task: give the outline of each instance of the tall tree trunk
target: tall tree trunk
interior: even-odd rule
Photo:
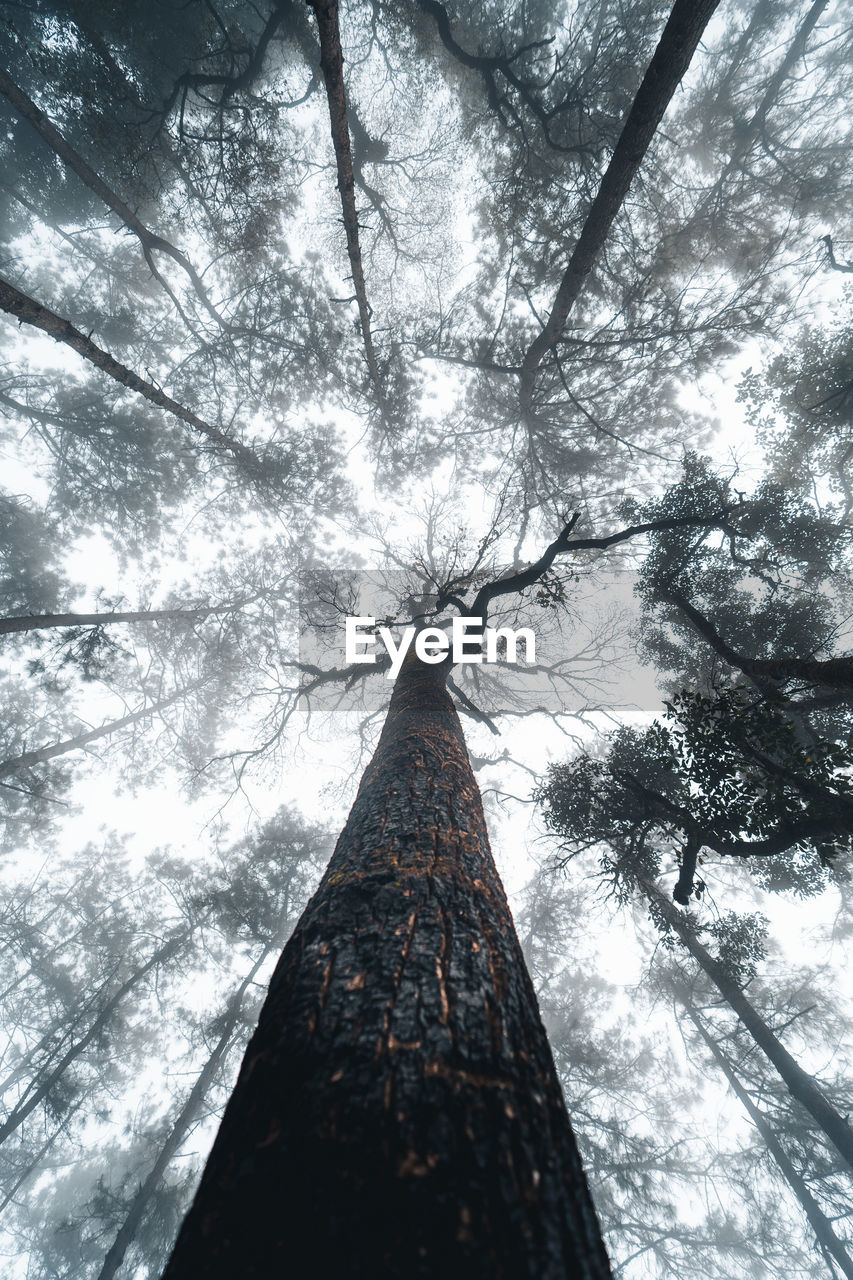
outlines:
[[[732,1089],[755,1125],[781,1173],[798,1200],[821,1248],[832,1257],[848,1280],[853,1280],[853,1261],[825,1215],[810,1192],[804,1180],[793,1165],[763,1113],[756,1107],[749,1094],[740,1083],[730,1063],[693,1008],[688,997],[679,992],[679,998],[703,1040],[726,1077]],[[829,1268],[833,1280],[835,1276],[834,1269]]]
[[[111,377],[120,384],[141,395],[157,406],[169,412],[209,440],[221,451],[228,453],[246,466],[253,475],[261,475],[262,461],[248,447],[230,438],[219,429],[185,408],[154,384],[141,378],[93,342],[70,322],[21,292],[7,281],[0,277],[0,308],[16,318],[21,323],[27,323],[74,350],[94,366]]]
[[[133,1199],[127,1214],[105,1258],[97,1280],[112,1280],[122,1263],[126,1252],[134,1237],[166,1169],[194,1122],[213,1082],[230,1044],[239,1020],[246,991],[270,953],[266,947],[229,1002],[221,1034],[178,1115],[150,1170]]]
[[[346,240],[366,359],[381,411],[386,414],[385,398],[371,331],[371,310],[368,300],[360,242],[349,126],[343,72],[343,56],[340,38],[337,0],[306,0],[316,16],[321,54],[320,63],[325,83],[341,204]]]
[[[704,31],[721,0],[676,0],[658,45],[638,90],[558,289],[552,309],[543,328],[528,348],[522,361],[520,383],[522,406],[529,407],[536,372],[543,358],[560,340],[572,308],[604,244],[667,108],[691,60]]]
[[[640,884],[646,895],[676,932],[687,949],[726,1001],[736,1013],[755,1041],[776,1068],[791,1094],[810,1114],[849,1166],[853,1169],[853,1128],[831,1103],[813,1077],[803,1070],[782,1044],[737,983],[728,974],[722,965],[716,961],[698,939],[683,916],[650,881],[640,878]]]
[[[18,773],[25,769],[72,751],[81,749],[91,742],[110,735],[165,709],[178,701],[204,682],[196,682],[172,695],[117,720],[108,722],[96,728],[62,741],[23,753],[19,756],[0,762],[0,778]]]
[[[189,931],[184,931],[162,946],[122,984],[94,1019],[85,1033],[68,1048],[54,1068],[45,1074],[38,1086],[15,1107],[0,1126],[0,1143],[4,1142],[24,1121],[49,1093],[71,1064],[79,1057],[98,1034],[106,1028],[113,1014],[129,992],[153,969],[172,956],[189,937]]]
[[[135,611],[91,613],[71,613],[11,616],[0,619],[0,634],[5,634],[47,629],[98,626],[116,623],[149,623],[182,619],[195,619],[202,620],[210,616],[240,610],[241,604],[214,607],[203,607],[184,609],[141,610]]]
[[[474,1280],[602,1280],[610,1271],[533,990],[489,847],[481,801],[441,665],[426,667],[410,656],[397,678],[383,732],[327,871],[283,952],[198,1191],[163,1277],[167,1280],[268,1280],[294,1258],[310,1258],[312,1275],[357,1278],[464,1276]]]
[[[174,294],[155,266],[153,255],[155,251],[163,252],[179,264],[189,277],[196,293],[206,309],[219,324],[224,323],[211,302],[200,276],[186,255],[165,238],[153,232],[145,226],[134,212],[103,180],[71,145],[47,116],[12,79],[4,69],[0,66],[0,89],[18,112],[35,130],[67,167],[74,171],[87,187],[104,202],[107,206],[138,239],[150,270],[181,310]]]

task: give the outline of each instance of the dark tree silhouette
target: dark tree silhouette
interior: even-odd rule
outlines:
[[[10,844],[24,849],[0,911],[0,964],[11,1033],[3,1070],[8,1117],[0,1253],[29,1247],[33,1280],[159,1275],[256,1007],[255,996],[311,885],[292,896],[282,851],[301,842],[288,823],[232,859],[224,846],[285,794],[327,812],[355,781],[338,746],[369,762],[330,866],[285,949],[167,1276],[270,1277],[308,1256],[317,1275],[606,1277],[610,1268],[586,1181],[602,1195],[625,1278],[720,1280],[737,1271],[785,1273],[785,1229],[734,1203],[748,1179],[718,1185],[719,1213],[689,1214],[716,1161],[681,1138],[647,1072],[630,1072],[635,1025],[608,1064],[609,956],[592,956],[593,927],[560,982],[585,990],[592,1012],[558,1035],[555,1067],[492,854],[472,765],[492,773],[485,804],[514,804],[508,770],[534,773],[522,729],[562,731],[581,753],[564,769],[567,854],[594,847],[619,895],[651,899],[668,945],[680,936],[779,1072],[810,1130],[851,1160],[849,1124],[814,1061],[795,1061],[786,1039],[656,886],[666,870],[680,906],[697,901],[719,860],[748,887],[834,888],[849,926],[843,870],[850,843],[850,668],[842,553],[849,507],[849,323],[814,332],[741,387],[748,420],[771,448],[770,473],[752,497],[692,452],[669,489],[680,455],[711,438],[704,391],[836,302],[850,268],[849,15],[826,0],[575,0],[570,4],[413,0],[162,0],[158,4],[0,3],[0,210],[1,446],[0,601],[4,701],[0,795]],[[378,562],[387,602],[375,621],[447,635],[454,623],[541,619],[537,661],[459,666],[407,657],[386,706],[388,659],[366,668],[335,653],[343,617]],[[618,616],[628,566],[640,577],[642,653],[675,678],[665,719],[620,733],[607,756],[588,737],[619,715],[603,691],[633,644]],[[134,840],[86,857],[127,908],[88,877],[57,891],[48,882],[76,824],[140,813]],[[145,859],[145,839],[175,840],[196,819],[215,843]],[[811,1280],[809,1258],[794,1244],[790,1277]],[[321,767],[303,781],[322,724]],[[169,938],[187,941],[149,968]],[[469,758],[458,716],[474,724]]]
[[[196,1197],[164,1277],[215,1276],[238,1267],[246,1277],[264,1276],[286,1249],[312,1259],[320,1271],[358,1275],[434,1275],[437,1269],[518,1276],[607,1276],[609,1267],[534,994],[491,854],[480,797],[447,683],[451,658],[428,665],[409,652],[394,686],[382,734],[326,873],[283,953]],[[490,599],[534,583],[556,555],[570,548],[571,523],[533,568],[480,588],[470,612],[485,624]]]
[[[799,1201],[821,1249],[829,1255],[848,1279],[853,1277],[853,1260],[835,1231],[831,1222],[810,1192],[806,1183],[793,1164],[767,1118],[755,1104],[741,1083],[721,1047],[705,1025],[696,1010],[686,997],[683,1002],[686,1012],[715,1061],[726,1077],[734,1093],[755,1125],[785,1180]]]

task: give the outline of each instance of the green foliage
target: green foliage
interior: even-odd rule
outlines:
[[[58,563],[59,535],[56,523],[39,511],[32,502],[8,493],[0,493],[0,617],[55,611],[70,589]]]
[[[630,894],[636,874],[656,875],[659,854],[649,836],[656,833],[657,808],[647,801],[645,787],[651,795],[673,794],[672,758],[651,735],[639,735],[624,728],[614,736],[610,752],[602,761],[584,753],[567,762],[549,767],[548,781],[536,790],[535,797],[542,805],[546,826],[561,837],[562,847],[568,857],[574,857],[585,849],[603,844],[602,867],[612,877],[618,892]]]
[[[715,918],[708,926],[708,932],[717,944],[715,958],[726,974],[740,986],[744,986],[755,976],[760,962],[764,959],[769,921],[759,913],[744,914],[729,910]]]
[[[761,481],[750,495],[738,488],[736,470],[726,477],[709,459],[689,452],[683,460],[681,477],[661,498],[645,503],[629,502],[622,508],[627,519],[639,522],[707,515],[709,520],[722,510],[729,513],[722,529],[712,529],[705,533],[692,528],[655,531],[650,536],[651,548],[640,573],[637,590],[648,605],[664,600],[674,588],[692,600],[704,598],[719,603],[744,584],[738,600],[741,613],[751,594],[759,609],[779,591],[806,590],[825,579],[849,548],[849,541],[830,508],[828,512],[769,477]]]
[[[550,768],[547,782],[537,792],[548,828],[558,835],[569,858],[590,846],[604,845],[602,867],[617,883],[634,870],[648,878],[664,848],[682,853],[688,846],[742,858],[751,858],[765,886],[805,893],[807,884],[823,887],[829,874],[845,874],[836,861],[851,848],[850,802],[853,797],[853,738],[804,742],[797,725],[784,710],[737,687],[718,690],[711,696],[684,690],[667,703],[667,715],[641,731],[624,729],[615,734],[603,760],[585,754]],[[775,857],[764,873],[762,857]]]
[[[849,299],[839,309],[832,323],[824,327],[812,326],[804,330],[798,341],[778,356],[763,370],[749,370],[740,384],[739,397],[753,417],[779,482],[797,493],[813,494],[816,482],[828,488],[828,495],[841,501],[848,517],[853,506],[853,447],[850,440],[853,421],[853,361],[850,338],[851,320]]]
[[[825,822],[837,824],[837,836],[823,838],[805,833],[790,846],[812,843],[822,861],[831,862],[838,852],[849,847],[843,800],[852,796],[853,735],[842,742],[810,740],[783,707],[773,705],[740,686],[716,691],[713,696],[683,690],[667,705],[666,723],[655,725],[652,733],[670,748],[674,768],[687,788],[682,791],[684,805],[690,809],[690,830],[705,832],[716,842],[763,840],[778,831],[795,830],[804,823],[818,833]]]

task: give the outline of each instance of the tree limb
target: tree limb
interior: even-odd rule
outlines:
[[[724,840],[709,834],[700,822],[684,807],[644,784],[631,773],[625,771],[613,775],[646,800],[657,804],[690,837],[698,842],[698,848],[707,848],[721,855],[741,858],[754,857],[768,857],[783,853],[804,842],[835,838],[849,830],[849,818],[840,814],[835,818],[817,819],[808,814],[799,819],[782,822],[770,835],[756,840]]]
[[[726,1077],[731,1087],[752,1120],[780,1171],[798,1199],[819,1243],[835,1260],[848,1280],[853,1280],[853,1260],[809,1190],[805,1180],[796,1169],[779,1141],[769,1120],[755,1104],[720,1047],[705,1027],[691,1003],[689,993],[679,989],[678,994],[691,1020]]]
[[[0,66],[0,89],[19,113],[38,133],[51,149],[121,221],[139,240],[147,263],[152,273],[180,309],[176,298],[154,264],[153,253],[161,252],[172,258],[187,274],[197,295],[207,311],[220,326],[227,328],[226,323],[213,305],[198,273],[186,255],[166,239],[147,228],[129,206],[110,188],[69,143],[50,120]]]
[[[222,91],[219,101],[220,108],[224,107],[230,98],[251,86],[262,72],[269,46],[286,19],[293,16],[294,6],[291,0],[279,0],[270,14],[254,48],[250,51],[245,69],[235,75],[208,73],[184,73],[176,83],[176,91],[181,88],[200,88],[210,85],[221,85]],[[177,96],[177,91],[172,94],[172,102]]]
[[[750,677],[759,680],[784,681],[790,679],[801,679],[813,684],[822,685],[835,689],[853,689],[853,656],[845,655],[826,660],[807,659],[790,656],[768,659],[750,659],[732,649],[718,632],[710,620],[674,588],[670,588],[659,598],[676,606],[690,622],[701,637],[728,663]]]
[[[99,627],[116,623],[151,623],[164,620],[187,619],[202,620],[212,615],[238,611],[245,601],[234,605],[185,609],[172,609],[93,613],[72,613],[10,616],[0,619],[0,635],[56,628]]]
[[[473,54],[460,45],[453,34],[448,13],[444,5],[434,0],[417,0],[420,9],[435,20],[438,35],[446,51],[464,66],[479,73],[485,85],[489,104],[505,125],[501,110],[502,105],[496,79],[499,75],[514,88],[540,125],[545,140],[552,149],[563,154],[585,154],[593,149],[588,143],[560,144],[551,136],[551,118],[570,103],[566,100],[558,107],[548,111],[535,97],[530,83],[524,80],[513,70],[512,63],[523,53],[552,42],[547,40],[527,45],[512,54],[495,55]],[[581,105],[576,98],[573,105]]]
[[[695,838],[690,838],[681,853],[681,864],[678,879],[673,889],[673,899],[681,905],[688,906],[691,894],[694,890],[698,855],[701,845]]]
[[[66,740],[23,753],[19,756],[0,762],[0,777],[10,776],[63,754],[82,749],[91,742],[110,735],[161,711],[174,704],[206,682],[199,680],[167,697],[120,718]]]
[[[486,724],[493,735],[500,736],[500,731],[494,721],[474,703],[456,683],[450,674],[445,681],[456,696],[469,716],[479,722]]]
[[[715,516],[663,518],[653,521],[631,526],[607,536],[570,539],[570,535],[580,517],[579,513],[574,514],[559,536],[546,549],[540,558],[526,569],[484,585],[478,592],[472,605],[461,610],[466,616],[482,618],[485,625],[489,603],[492,599],[521,591],[538,581],[559,555],[589,550],[603,550],[646,533],[681,528],[709,528],[721,527],[733,513],[742,507],[744,503],[737,503],[723,509]],[[447,603],[461,604],[457,597],[440,595],[435,608],[443,607]]]
[[[834,254],[833,243],[831,235],[822,236],[822,242],[826,245],[827,251],[827,257],[829,264],[834,270],[845,273],[853,273],[853,265],[845,263],[838,262]]]

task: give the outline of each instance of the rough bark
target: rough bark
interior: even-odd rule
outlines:
[[[180,690],[174,694],[117,720],[111,721],[74,737],[24,753],[19,756],[0,762],[0,778],[11,775],[69,752],[81,749],[92,742],[115,733],[167,708],[175,703],[200,685],[196,684]]]
[[[98,346],[88,337],[66,320],[21,292],[5,280],[0,279],[0,308],[13,316],[21,323],[27,323],[74,350],[94,366],[122,385],[146,398],[152,403],[169,412],[204,436],[220,449],[232,455],[253,473],[257,473],[261,466],[260,459],[247,447],[231,439],[221,431],[184,407],[153,384],[144,380]]]
[[[529,406],[535,374],[545,354],[555,346],[564,331],[570,312],[604,244],[664,114],[690,62],[701,37],[720,0],[676,0],[657,47],[639,89],[563,276],[551,311],[545,324],[524,355],[521,370],[520,386],[522,405]]]
[[[397,679],[383,733],[325,875],[281,958],[197,1194],[164,1275],[165,1280],[268,1280],[295,1257],[311,1258],[311,1274],[356,1278],[463,1276],[472,1280],[597,1280],[611,1274],[533,991],[489,847],[481,801],[441,666],[426,667],[409,658]]]
[[[696,936],[687,920],[650,881],[640,878],[640,884],[649,901],[655,904],[664,918],[673,928],[687,949],[750,1033],[755,1041],[778,1071],[790,1093],[809,1113],[849,1166],[853,1170],[853,1128],[832,1104],[814,1078],[803,1070],[783,1045],[737,983],[711,955]]]
[[[72,1064],[108,1025],[115,1011],[130,991],[153,969],[172,956],[189,937],[189,931],[184,931],[161,947],[123,983],[94,1019],[85,1033],[68,1048],[54,1068],[45,1074],[38,1086],[29,1094],[25,1093],[23,1099],[9,1114],[0,1127],[0,1144],[13,1134],[43,1100]]]
[[[756,1107],[747,1091],[742,1086],[731,1065],[686,998],[682,998],[687,1013],[741,1103],[760,1134],[780,1172],[799,1202],[821,1248],[832,1257],[848,1280],[853,1280],[853,1261],[826,1216],[809,1190],[805,1181],[795,1168],[763,1113]],[[829,1274],[835,1279],[835,1270],[829,1267]]]
[[[238,1025],[246,991],[269,954],[269,950],[265,948],[230,1001],[220,1036],[192,1088],[153,1164],[132,1201],[127,1214],[106,1256],[97,1280],[112,1280],[121,1266],[127,1250],[135,1236],[166,1169],[195,1121],[212,1085]]]

